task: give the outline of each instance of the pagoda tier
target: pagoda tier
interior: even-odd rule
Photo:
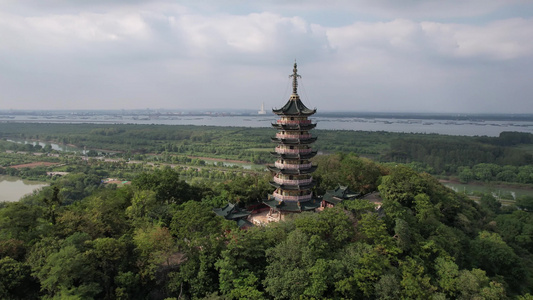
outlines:
[[[316,170],[317,166],[311,166],[310,168],[306,169],[282,169],[275,166],[267,166],[267,168],[271,171],[275,173],[280,173],[290,175],[309,174],[313,173]]]
[[[284,190],[309,190],[315,186],[315,182],[310,182],[306,184],[300,185],[284,184],[280,184],[274,181],[270,181],[270,184],[275,187],[278,188],[280,188]]]
[[[272,155],[278,158],[284,159],[299,159],[297,160],[304,159],[309,159],[313,157],[317,154],[317,151],[311,151],[313,152],[305,153],[286,153],[270,152],[271,154]]]
[[[272,126],[273,127],[280,130],[294,130],[298,131],[303,130],[310,130],[316,127],[316,124],[298,124],[300,123],[293,124],[289,124],[273,123]]]
[[[302,139],[298,138],[284,138],[272,137],[271,140],[273,142],[296,145],[301,144],[310,144],[316,141],[317,138],[315,137],[306,137]]]

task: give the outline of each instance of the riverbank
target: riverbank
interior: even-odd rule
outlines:
[[[483,183],[485,182],[479,182],[461,183],[457,178],[453,178],[449,179],[439,179],[439,182],[457,192],[461,192],[473,196],[486,193],[490,193],[494,196],[499,199],[512,200],[516,200],[517,197],[524,196],[533,196],[533,185],[527,184],[518,184],[495,182]]]

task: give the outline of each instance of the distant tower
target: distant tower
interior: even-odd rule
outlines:
[[[310,160],[317,153],[309,146],[317,139],[308,132],[316,126],[307,118],[315,113],[316,109],[308,109],[301,101],[297,91],[299,74],[297,74],[297,64],[294,63],[292,78],[293,91],[288,101],[282,108],[272,110],[281,118],[271,125],[279,131],[271,141],[278,143],[275,152],[271,152],[277,159],[273,166],[269,166],[269,170],[274,173],[273,179],[270,183],[277,189],[263,202],[270,207],[269,217],[274,218],[276,214],[280,220],[284,213],[312,210],[320,206],[320,202],[314,198],[311,190],[315,184],[311,174],[317,168],[311,164]]]
[[[266,111],[264,109],[264,101],[261,106],[261,110],[258,111],[258,114],[261,115],[266,115]]]

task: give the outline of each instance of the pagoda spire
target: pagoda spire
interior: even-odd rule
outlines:
[[[296,96],[298,95],[297,92],[298,84],[297,79],[302,77],[298,74],[297,73],[297,65],[296,61],[295,61],[293,69],[293,74],[289,75],[289,78],[293,77],[293,84],[292,82],[293,88],[293,90],[292,95]]]

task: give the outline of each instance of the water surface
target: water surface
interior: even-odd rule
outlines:
[[[0,202],[12,202],[20,200],[24,195],[31,194],[33,191],[48,185],[47,183],[42,182],[25,180],[15,177],[10,176],[0,175]]]

